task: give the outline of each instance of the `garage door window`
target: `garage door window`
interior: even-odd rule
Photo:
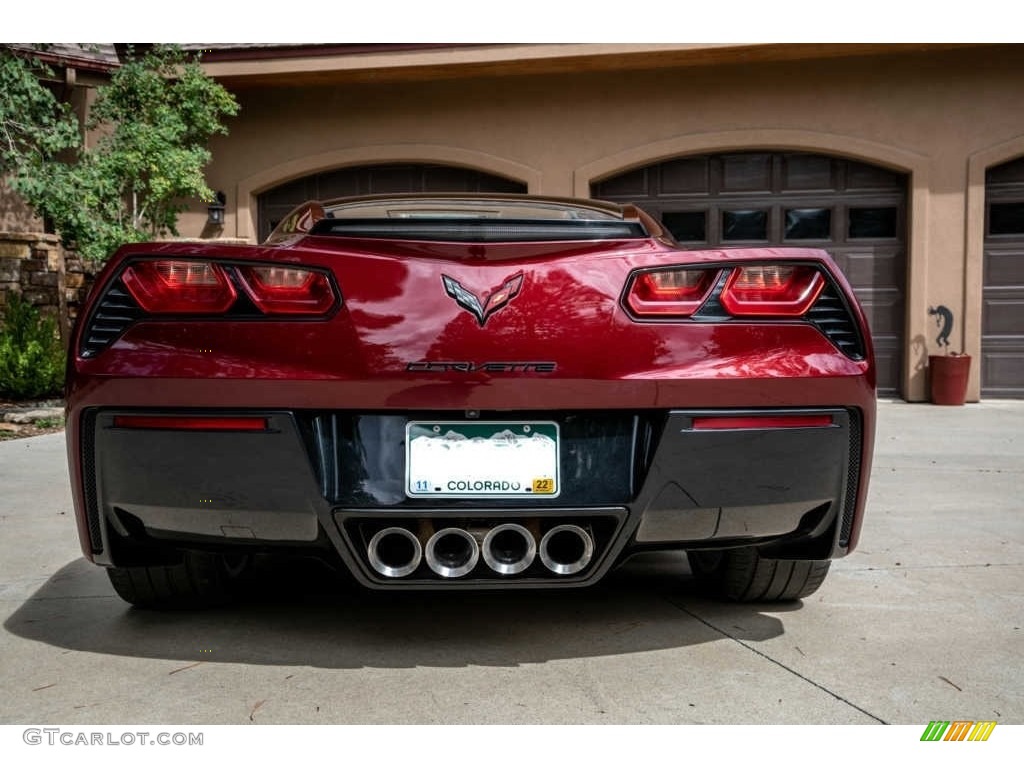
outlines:
[[[823,208],[807,208],[803,209],[786,209],[785,214],[785,226],[784,239],[789,240],[830,239],[831,235],[831,209]]]
[[[850,208],[849,213],[849,225],[848,238],[853,239],[889,239],[897,237],[897,226],[898,212],[895,207],[873,207],[871,208]]]
[[[722,229],[722,241],[740,241],[767,240],[767,212],[763,210],[737,210],[723,212]]]
[[[706,211],[674,211],[664,213],[662,222],[677,241],[690,243],[705,242],[707,238],[706,231]]]

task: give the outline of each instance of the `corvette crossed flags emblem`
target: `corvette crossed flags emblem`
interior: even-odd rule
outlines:
[[[520,272],[506,280],[501,286],[493,290],[483,301],[456,280],[446,275],[442,275],[442,280],[447,294],[454,299],[458,305],[469,312],[477,319],[479,326],[483,327],[489,317],[505,306],[521,291],[524,273]]]

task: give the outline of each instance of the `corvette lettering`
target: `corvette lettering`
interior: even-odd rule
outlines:
[[[472,373],[477,372],[500,373],[553,373],[556,369],[556,363],[545,361],[521,361],[509,362],[501,361],[478,363],[459,361],[418,361],[408,363],[406,370],[412,373],[428,373],[451,372]]]

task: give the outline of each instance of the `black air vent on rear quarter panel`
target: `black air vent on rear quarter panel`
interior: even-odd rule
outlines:
[[[839,541],[840,546],[847,547],[851,536],[859,483],[862,457],[861,438],[861,416],[859,412],[851,410],[850,415],[848,470]]]
[[[79,350],[80,357],[91,358],[96,356],[123,334],[128,327],[145,314],[129,293],[119,277],[107,289],[91,315],[82,334]]]
[[[103,550],[101,527],[96,480],[95,445],[95,428],[96,414],[95,410],[86,410],[82,416],[80,425],[81,433],[81,466],[83,486],[83,499],[88,527],[91,550],[93,554],[100,554]]]
[[[310,234],[376,239],[416,240],[470,242],[518,242],[620,239],[640,239],[649,236],[643,226],[637,222],[560,219],[556,220],[526,220],[478,218],[361,219],[325,219],[315,222]]]
[[[864,358],[864,344],[851,312],[833,285],[829,282],[815,303],[804,317],[812,323],[844,354],[851,359],[860,360]]]

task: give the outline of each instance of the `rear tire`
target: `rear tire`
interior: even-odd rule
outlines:
[[[776,602],[797,600],[813,594],[822,584],[830,567],[830,560],[787,560],[762,558],[754,547],[708,551],[692,551],[687,553],[691,568],[700,588],[716,597],[736,602]]]
[[[231,597],[229,573],[224,558],[219,555],[205,552],[185,551],[180,562],[168,565],[124,567],[112,567],[107,569],[109,579],[116,592],[122,599],[138,608],[165,610],[178,610],[207,608],[225,604]]]

